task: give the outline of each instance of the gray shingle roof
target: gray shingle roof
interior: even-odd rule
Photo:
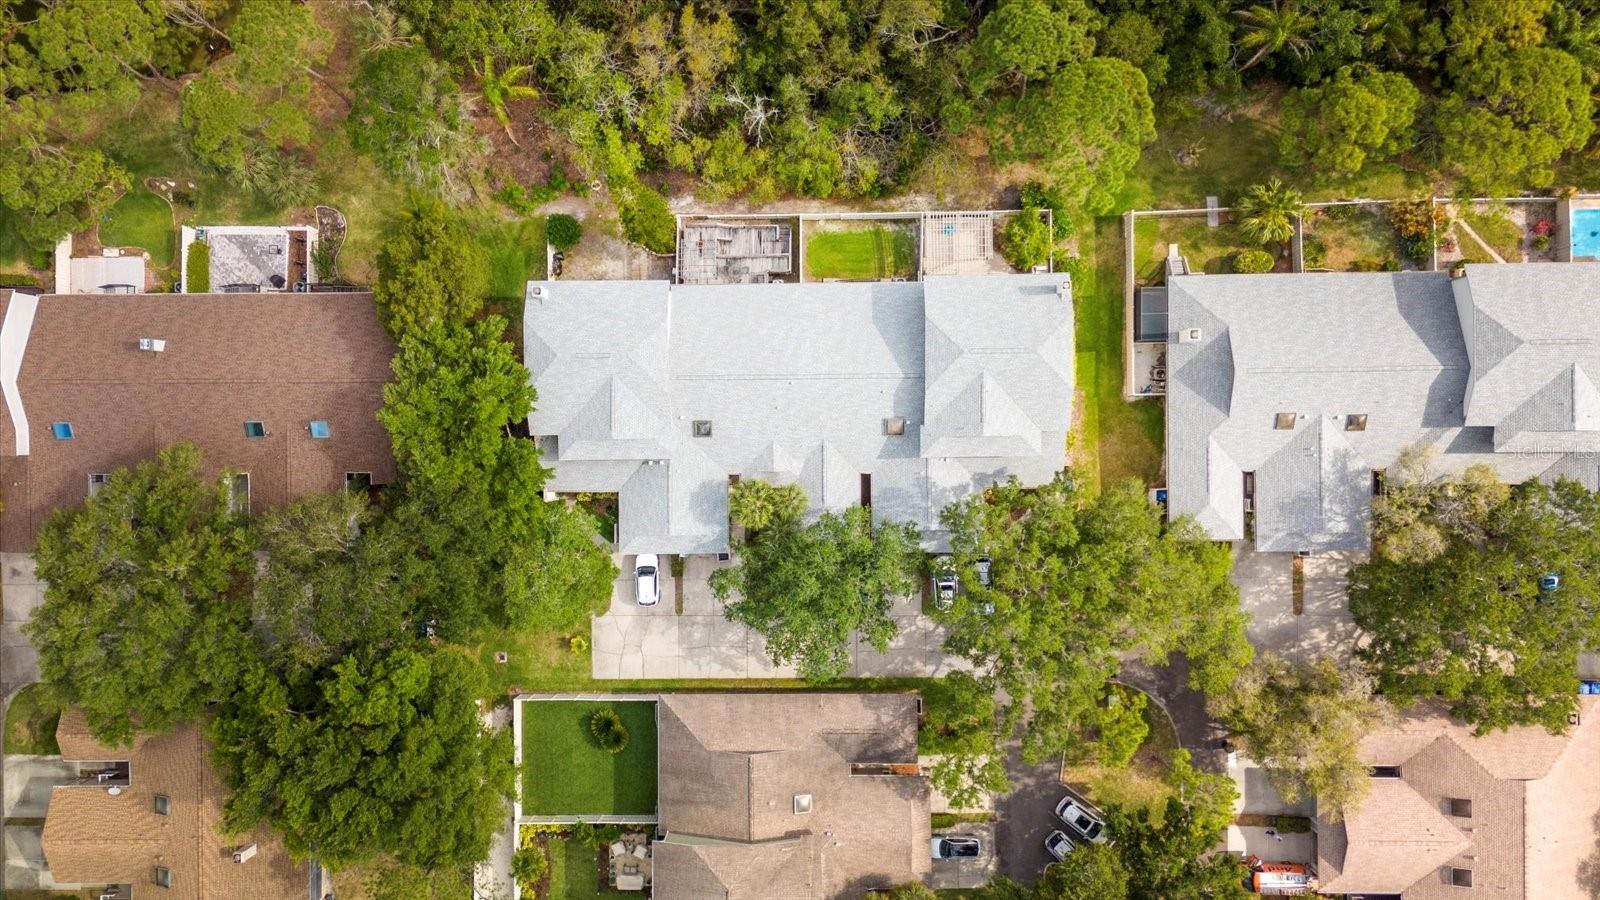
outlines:
[[[529,425],[534,434],[556,436],[551,490],[619,492],[619,548],[624,552],[709,553],[727,550],[727,482],[731,474],[800,483],[816,509],[842,509],[861,500],[861,474],[870,473],[875,515],[913,520],[937,542],[938,513],[946,503],[1012,474],[1037,484],[1063,467],[1072,391],[1072,309],[1057,292],[1065,275],[1021,275],[931,279],[920,283],[672,285],[666,282],[548,282],[531,284],[525,319],[525,353],[539,396]],[[884,424],[891,416],[905,419],[904,435],[886,435]],[[694,436],[694,422],[710,422],[710,436]]]
[[[1169,508],[1172,515],[1192,515],[1214,538],[1232,540],[1244,537],[1243,473],[1255,472],[1256,544],[1266,550],[1360,549],[1367,545],[1372,470],[1388,467],[1404,447],[1419,443],[1438,446],[1443,471],[1487,461],[1512,483],[1558,470],[1594,484],[1596,465],[1576,463],[1562,454],[1599,448],[1600,401],[1590,373],[1600,377],[1600,342],[1576,334],[1578,297],[1600,296],[1600,268],[1591,264],[1473,265],[1454,283],[1446,273],[1359,273],[1280,275],[1177,276],[1170,279],[1167,418]],[[1366,415],[1364,430],[1345,430],[1350,415]],[[1280,413],[1294,413],[1294,428],[1275,428]],[[1185,340],[1197,328],[1199,340]]]

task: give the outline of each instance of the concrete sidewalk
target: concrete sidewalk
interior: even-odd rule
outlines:
[[[738,679],[798,677],[793,666],[776,666],[767,654],[765,637],[746,627],[726,620],[722,604],[711,591],[708,580],[712,571],[732,564],[709,557],[689,557],[684,565],[682,614],[675,613],[675,582],[664,572],[660,605],[640,608],[634,600],[631,559],[623,559],[609,612],[592,620],[592,676],[598,679],[672,678]],[[934,676],[972,667],[965,660],[945,654],[942,647],[947,631],[919,611],[920,598],[910,597],[897,601],[891,613],[900,629],[884,654],[855,637],[849,651],[851,676]]]

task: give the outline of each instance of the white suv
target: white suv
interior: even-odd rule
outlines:
[[[636,559],[635,571],[636,589],[636,599],[639,606],[647,607],[657,605],[660,598],[659,560],[656,554],[641,554]]]

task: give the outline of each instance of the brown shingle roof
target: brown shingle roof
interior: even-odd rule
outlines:
[[[917,699],[910,694],[668,694],[658,704],[661,825],[668,837],[657,845],[654,882],[657,896],[665,898],[780,898],[802,900],[860,895],[868,890],[918,880],[930,870],[930,786],[922,775],[851,775],[851,763],[915,763],[916,757]],[[793,802],[797,794],[811,795],[811,812],[796,815]]]
[[[94,785],[53,787],[41,839],[47,866],[57,883],[132,884],[134,898],[161,897],[183,900],[225,897],[241,900],[297,900],[307,894],[309,871],[305,864],[296,864],[270,830],[262,826],[244,835],[226,836],[221,829],[224,789],[208,762],[210,747],[197,726],[187,724],[169,733],[137,737],[132,748],[108,748],[89,739],[81,712],[69,708],[62,716],[57,735],[66,758],[97,761],[128,760],[131,782],[115,796]],[[258,846],[254,857],[243,863],[233,863],[232,852],[253,842]],[[156,888],[153,881],[157,866],[171,870],[171,889]],[[158,815],[153,806],[157,794],[170,798],[169,815]]]
[[[385,431],[375,418],[395,347],[378,322],[371,294],[49,295],[41,297],[21,355],[18,389],[29,432],[30,454],[18,457],[10,407],[0,417],[0,486],[7,500],[0,521],[0,550],[29,551],[41,526],[53,511],[85,499],[90,473],[105,473],[149,459],[165,446],[186,441],[202,448],[208,477],[226,468],[249,473],[252,507],[259,510],[306,494],[341,489],[347,472],[370,472],[376,484],[394,479],[394,465]],[[316,418],[330,422],[330,439],[311,439],[307,424]],[[143,336],[167,341],[163,353],[139,351],[136,341]],[[70,441],[53,438],[50,424],[70,421],[75,435]],[[270,434],[262,438],[246,437],[245,420],[263,421]],[[11,343],[0,342],[0,372],[6,364]],[[0,318],[16,300],[0,294]]]

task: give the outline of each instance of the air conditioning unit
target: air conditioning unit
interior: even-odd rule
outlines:
[[[1179,339],[1180,343],[1199,343],[1203,338],[1203,329],[1196,327],[1182,330],[1179,334]]]
[[[1243,501],[1243,511],[1246,513],[1253,513],[1255,510],[1253,498],[1246,497]]]
[[[159,353],[164,351],[166,344],[165,339],[145,338],[138,338],[138,350]]]
[[[257,853],[258,847],[256,843],[253,842],[233,852],[232,857],[234,863],[241,864],[249,860]]]

